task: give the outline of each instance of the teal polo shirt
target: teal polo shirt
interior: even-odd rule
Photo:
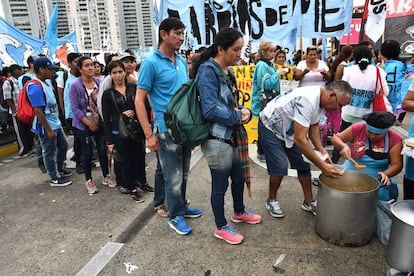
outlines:
[[[148,91],[154,116],[154,134],[157,128],[162,132],[167,132],[167,128],[164,119],[164,113],[172,97],[182,84],[188,81],[188,75],[187,64],[184,58],[177,54],[175,54],[175,64],[157,49],[155,52],[145,59],[141,65],[140,68],[137,86],[139,88]]]

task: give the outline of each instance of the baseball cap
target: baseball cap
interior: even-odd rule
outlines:
[[[34,65],[34,69],[37,70],[40,68],[45,68],[55,70],[59,68],[51,62],[48,58],[44,57],[40,57],[36,59],[35,58]]]
[[[127,58],[132,60],[135,61],[136,61],[136,57],[135,56],[131,54],[126,52],[127,53],[124,53],[119,56],[119,60],[127,59]]]

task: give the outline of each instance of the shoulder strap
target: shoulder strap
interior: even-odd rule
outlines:
[[[263,75],[262,79],[261,88],[261,90],[260,90],[262,94],[265,92],[264,86],[265,80],[271,76],[270,73],[267,72]]]
[[[379,90],[378,94],[383,94],[383,88],[382,81],[380,76],[380,72],[378,67],[376,67],[376,80],[375,91],[375,95],[377,92],[377,85],[379,81],[380,86],[380,90]]]
[[[115,98],[115,94],[113,93],[115,93],[113,89],[111,87],[110,91],[112,100],[113,100],[114,105],[117,112],[118,113],[120,113],[120,111]]]

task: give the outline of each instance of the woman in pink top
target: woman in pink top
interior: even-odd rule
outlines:
[[[363,116],[364,122],[355,123],[343,131],[335,135],[332,140],[334,147],[338,149],[343,158],[347,159],[344,164],[347,169],[356,170],[354,164],[349,160],[351,157],[361,165],[366,165],[365,169],[360,171],[379,179],[383,187],[379,190],[378,199],[382,201],[396,200],[398,196],[398,189],[396,183],[390,178],[401,172],[403,165],[403,160],[401,155],[402,145],[402,139],[399,134],[394,131],[389,129],[395,122],[395,117],[392,113],[386,112],[372,112]]]

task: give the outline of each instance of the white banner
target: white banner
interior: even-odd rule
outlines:
[[[378,41],[384,32],[385,28],[386,10],[386,0],[372,1],[366,0],[369,1],[368,7],[367,21],[365,27],[365,34],[374,42]]]

